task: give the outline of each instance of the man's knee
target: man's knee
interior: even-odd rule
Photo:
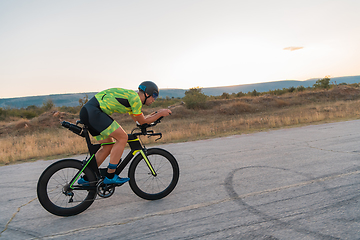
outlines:
[[[114,138],[118,141],[126,141],[127,143],[128,137],[128,136],[126,132],[121,128],[116,129],[112,134],[111,132],[110,136]]]

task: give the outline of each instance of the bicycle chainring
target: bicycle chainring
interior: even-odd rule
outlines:
[[[111,185],[108,185],[104,184],[102,181],[97,184],[97,193],[100,197],[104,198],[108,198],[108,197],[112,196],[115,191],[115,186]]]

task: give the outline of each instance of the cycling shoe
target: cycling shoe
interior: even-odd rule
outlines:
[[[77,183],[84,186],[89,186],[89,181],[85,180],[82,176],[78,181]]]
[[[127,182],[131,179],[127,178],[121,178],[117,175],[115,175],[114,178],[110,179],[106,177],[105,178],[103,181],[104,184],[122,184]]]

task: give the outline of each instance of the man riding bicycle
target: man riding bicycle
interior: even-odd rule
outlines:
[[[95,156],[98,166],[100,166],[110,153],[110,160],[105,178],[103,184],[121,184],[131,180],[128,178],[121,178],[114,173],[121,158],[128,139],[128,135],[118,123],[109,116],[114,112],[121,113],[129,113],[133,120],[141,125],[146,123],[149,124],[161,117],[168,116],[172,112],[168,109],[161,109],[145,117],[141,110],[143,105],[149,106],[155,101],[159,94],[159,90],[156,84],[150,81],[143,81],[138,88],[139,92],[120,88],[113,88],[102,91],[98,93],[83,106],[80,112],[80,119],[88,128],[92,136],[103,145],[97,152]],[[87,179],[81,178],[77,183],[84,184],[88,183]],[[106,144],[113,142],[113,138],[116,140],[114,144]]]

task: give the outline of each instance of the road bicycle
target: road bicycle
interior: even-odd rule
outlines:
[[[88,147],[89,153],[88,157],[82,161],[74,159],[65,159],[57,161],[46,168],[39,178],[37,186],[37,195],[40,203],[47,211],[55,215],[62,216],[70,216],[78,214],[86,210],[94,201],[97,196],[107,198],[113,195],[116,187],[124,184],[104,184],[103,180],[106,174],[107,168],[99,168],[96,163],[95,154],[103,144],[93,144],[89,136],[88,127],[79,121],[75,124],[63,121],[62,126],[69,129],[76,134],[85,138]],[[158,136],[157,140],[162,139],[162,133],[156,133],[148,128],[153,127],[161,121],[162,117],[150,124],[137,125],[128,136],[128,144],[130,147],[130,151],[127,155],[118,165],[115,173],[119,175],[125,168],[130,163],[128,170],[129,184],[133,192],[138,196],[147,200],[155,200],[163,198],[172,192],[177,184],[179,177],[179,166],[174,156],[169,152],[160,148],[147,148],[143,145],[139,136]],[[77,183],[82,176],[89,182],[83,185]]]

